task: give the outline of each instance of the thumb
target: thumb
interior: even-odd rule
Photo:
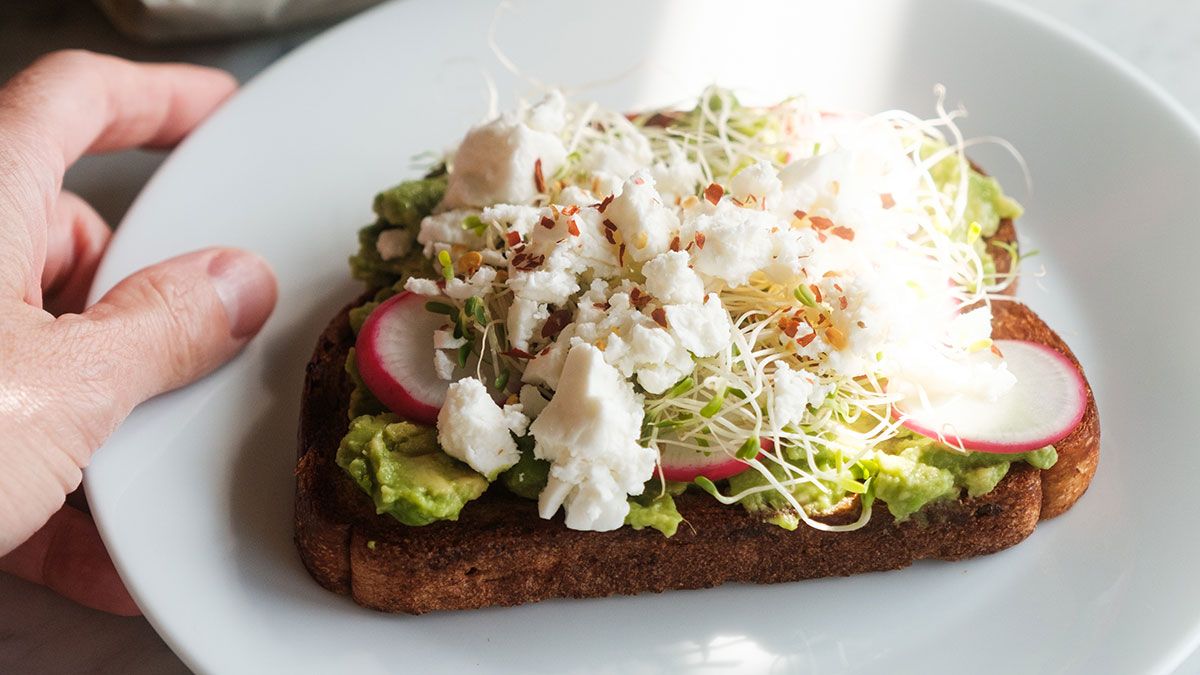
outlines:
[[[254,254],[234,249],[209,249],[180,256],[142,270],[125,279],[83,313],[92,328],[90,337],[103,343],[93,347],[111,356],[106,378],[115,398],[131,405],[193,381],[232,357],[263,325],[275,305],[277,290],[275,278],[266,262]]]

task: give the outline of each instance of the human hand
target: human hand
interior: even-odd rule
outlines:
[[[49,587],[81,604],[119,614],[139,613],[119,579],[89,516],[63,503],[66,495],[76,488],[92,454],[139,402],[197,379],[237,353],[265,322],[276,301],[276,283],[266,263],[252,254],[232,249],[210,249],[181,256],[134,273],[85,310],[83,303],[111,231],[83,200],[61,189],[65,169],[83,154],[135,147],[168,147],[179,141],[237,88],[234,79],[221,71],[185,65],[141,65],[84,52],[59,52],[43,58],[0,89],[0,557],[0,569]]]

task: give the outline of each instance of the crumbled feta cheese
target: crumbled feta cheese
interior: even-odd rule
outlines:
[[[654,159],[648,140],[632,123],[625,119],[619,117],[611,120],[613,128],[606,142],[594,145],[580,160],[579,168],[593,177],[597,194],[605,194],[615,192],[623,182],[635,172],[649,165]]]
[[[382,260],[386,261],[401,258],[408,254],[411,250],[414,239],[413,232],[406,228],[392,228],[381,231],[376,242],[376,248]]]
[[[524,383],[545,385],[551,389],[557,389],[561,372],[568,352],[570,343],[575,334],[575,325],[570,325],[563,329],[554,342],[550,346],[543,350],[527,363],[522,379]]]
[[[769,418],[777,428],[801,422],[807,414],[808,406],[819,407],[833,390],[833,385],[820,383],[815,376],[805,370],[793,370],[785,361],[779,361],[771,380],[771,388],[772,398]]]
[[[768,163],[760,161],[740,171],[730,180],[729,191],[731,196],[746,204],[752,205],[756,208],[764,208],[764,204],[770,205],[777,201],[782,191],[782,184],[774,167]]]
[[[449,249],[452,245],[459,245],[473,249],[482,248],[486,242],[484,238],[476,234],[471,230],[463,227],[464,220],[469,216],[478,215],[477,211],[467,210],[453,210],[425,217],[421,222],[417,240],[423,247],[424,256],[431,258],[440,251]]]
[[[465,137],[454,155],[447,190],[442,204],[443,208],[482,207],[500,203],[529,203],[539,194],[535,179],[535,168],[539,163],[544,178],[556,173],[566,160],[566,150],[557,132],[543,130],[552,126],[555,113],[548,109],[540,110],[536,108],[530,112],[528,123],[509,114],[472,129]]]
[[[466,344],[467,341],[465,337],[454,337],[452,330],[444,328],[435,331],[433,335],[433,344],[434,348],[439,350],[448,349],[456,349]]]
[[[548,404],[549,400],[543,396],[541,392],[537,386],[526,384],[521,387],[519,394],[519,401],[525,414],[531,419],[538,417]]]
[[[596,321],[585,321],[583,316],[576,318],[576,336],[583,341],[596,345],[603,345],[604,359],[627,377],[635,377],[646,391],[656,394],[664,391],[693,370],[695,365],[691,356],[675,335],[658,324],[654,320],[631,305],[629,292],[620,291],[609,297],[606,310],[594,314]]]
[[[664,307],[669,329],[684,348],[699,358],[716,355],[729,345],[731,341],[732,322],[717,293],[711,293],[701,303],[668,305]]]
[[[675,203],[676,199],[695,194],[700,184],[703,180],[703,173],[698,163],[689,160],[684,150],[676,144],[671,144],[669,152],[669,157],[664,161],[655,162],[650,170],[659,191],[666,203]]]
[[[482,266],[472,274],[472,276],[465,280],[456,277],[445,283],[444,294],[449,297],[460,300],[475,296],[482,296],[489,290],[497,275],[496,269],[488,266]]]
[[[534,456],[551,462],[548,484],[539,497],[539,515],[548,520],[561,508],[566,509],[566,524],[570,529],[604,531],[620,528],[628,513],[628,495],[641,494],[645,482],[651,477],[657,457],[655,451],[638,444],[643,416],[642,400],[620,373],[606,363],[603,354],[590,344],[575,344],[568,354],[559,387],[549,403],[530,427],[535,440]]]
[[[673,209],[667,208],[655,187],[654,180],[647,171],[642,170],[635,173],[625,182],[619,195],[614,198],[603,214],[616,225],[627,253],[634,260],[639,262],[647,260],[667,250],[671,239],[679,228],[679,221]]]
[[[443,350],[434,350],[433,359],[433,364],[436,375],[441,379],[446,381],[450,381],[454,379],[455,364]]]
[[[516,232],[523,238],[527,237],[543,215],[548,214],[548,209],[523,205],[509,204],[497,204],[483,209],[480,218],[482,222],[493,225],[506,232]]]
[[[549,312],[544,303],[540,303],[535,300],[517,297],[510,306],[506,322],[509,340],[515,348],[525,350],[529,349],[529,343],[534,333],[549,316]]]
[[[415,277],[410,277],[405,282],[405,289],[410,292],[424,296],[438,296],[443,293],[435,280]]]
[[[510,257],[510,271],[508,285],[518,298],[550,304],[562,304],[580,289],[572,267],[573,254],[568,247],[562,246],[555,248],[538,268],[531,270],[518,269],[514,263],[516,257]]]
[[[588,191],[577,186],[571,185],[564,188],[559,194],[557,198],[556,203],[560,205],[588,206],[597,203],[598,200]]]
[[[704,276],[725,281],[731,287],[741,286],[748,282],[750,275],[766,266],[770,260],[772,251],[771,229],[778,226],[776,219],[770,213],[736,206],[724,199],[712,213],[700,213],[689,224],[691,230],[703,235],[704,243],[703,247],[696,245],[692,252],[695,270]]]
[[[499,407],[479,380],[472,376],[451,383],[437,419],[438,443],[447,454],[466,463],[491,481],[519,460],[520,454],[512,434],[523,434],[529,422],[519,404]]]
[[[702,281],[689,265],[690,258],[687,253],[680,251],[667,251],[644,263],[642,271],[646,279],[646,290],[657,299],[666,304],[697,303],[704,299],[704,286]]]

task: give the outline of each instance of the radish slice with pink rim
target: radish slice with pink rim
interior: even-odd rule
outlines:
[[[701,476],[714,481],[731,477],[750,468],[747,462],[730,455],[719,449],[708,452],[671,446],[660,449],[661,464],[659,472],[663,479],[676,482],[690,482]],[[769,439],[760,439],[760,445],[764,451],[771,452],[774,448],[774,443]]]
[[[406,419],[420,424],[435,425],[438,413],[444,402],[450,382],[440,378],[434,368],[433,333],[447,323],[447,316],[428,311],[425,307],[427,298],[407,291],[388,299],[372,312],[362,326],[356,342],[356,361],[361,377],[368,388],[387,408]]]
[[[996,340],[995,345],[1003,355],[1010,371],[1018,380],[1012,389],[995,401],[966,396],[934,401],[928,406],[909,399],[895,405],[895,413],[905,427],[919,434],[942,441],[947,445],[975,451],[998,453],[1017,453],[1038,449],[1062,440],[1078,426],[1086,410],[1087,389],[1079,369],[1063,354],[1042,344],[1019,340]]]

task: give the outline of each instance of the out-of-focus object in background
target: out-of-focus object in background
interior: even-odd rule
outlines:
[[[307,23],[327,20],[352,13],[377,3],[381,0],[96,0],[118,30],[136,39],[153,42],[210,38],[281,29]]]

